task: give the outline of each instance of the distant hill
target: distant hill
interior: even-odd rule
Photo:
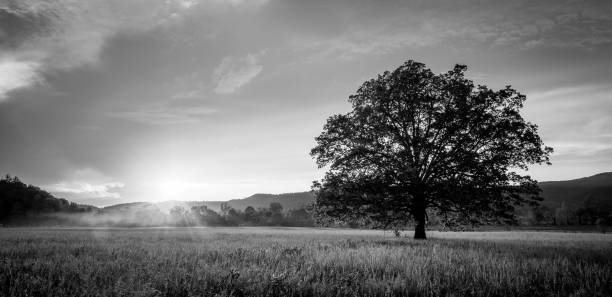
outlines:
[[[147,209],[152,208],[159,209],[159,208],[156,204],[147,202],[135,202],[131,203],[127,203],[117,204],[105,207],[101,209],[104,212],[129,211],[137,209]]]
[[[612,211],[612,172],[607,172],[588,177],[563,181],[548,181],[539,183],[543,193],[544,200],[541,204],[553,210],[559,207],[564,202],[567,208],[575,210],[587,206],[596,208],[600,208],[606,211]],[[281,203],[285,211],[293,209],[303,208],[314,201],[314,194],[311,192],[297,192],[299,193],[273,194],[255,194],[246,198],[226,201],[231,207],[240,210],[244,210],[247,206],[251,206],[255,208],[264,208],[269,206],[273,202]],[[222,201],[183,202],[190,206],[199,205],[205,205],[213,210],[219,211]]]
[[[240,210],[244,210],[247,206],[251,206],[256,209],[261,208],[267,208],[270,204],[275,202],[280,203],[285,211],[291,210],[300,209],[305,207],[314,201],[314,194],[311,192],[298,192],[296,193],[272,194],[255,194],[243,199],[235,199],[227,201],[228,205],[233,208]],[[212,205],[208,208],[213,208]]]
[[[597,208],[601,208],[607,211],[612,211],[612,172],[607,172],[588,177],[563,181],[548,181],[539,183],[543,193],[544,200],[541,204],[552,210],[559,208],[563,202],[568,209],[575,210],[588,206]],[[283,206],[283,210],[286,211],[303,208],[312,203],[315,199],[313,192],[298,192],[294,193],[274,194],[257,194],[241,199],[234,199],[226,201],[167,201],[156,203],[160,210],[167,212],[175,206],[180,206],[186,209],[196,206],[206,205],[211,210],[219,212],[222,203],[226,203],[233,208],[242,211],[248,206],[252,206],[256,209],[269,207],[270,203],[277,202]],[[134,206],[139,204],[122,204],[123,207],[130,206]],[[111,206],[104,209],[107,209],[116,206]]]
[[[564,181],[551,181],[539,183],[544,198],[543,205],[551,209],[559,208],[563,202],[570,209],[577,209],[586,206],[602,209],[606,211],[612,211],[612,172],[607,172],[588,177]]]

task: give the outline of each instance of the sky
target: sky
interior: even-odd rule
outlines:
[[[470,79],[498,90],[509,84],[527,96],[523,117],[537,125],[546,145],[553,147],[552,166],[533,166],[528,173],[539,181],[572,179],[612,170],[612,1],[522,1],[447,0],[441,1],[271,0],[0,0],[0,173],[13,175],[72,201],[100,206],[133,201],[191,200],[223,200],[245,197],[255,193],[277,193],[305,191],[324,174],[308,154],[327,117],[351,110],[347,99],[363,82],[410,59],[424,63],[436,73],[450,70],[456,64],[467,64]]]

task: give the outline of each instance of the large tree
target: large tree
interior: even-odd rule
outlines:
[[[313,183],[316,196],[315,208],[319,215],[335,219],[345,220],[365,219],[388,226],[413,220],[416,224],[414,238],[426,239],[425,226],[428,210],[444,218],[470,222],[513,221],[515,207],[524,203],[536,204],[541,198],[537,182],[529,176],[516,173],[528,170],[528,164],[548,163],[552,148],[544,146],[535,125],[524,120],[520,112],[526,97],[509,86],[497,91],[475,84],[464,76],[467,66],[459,65],[447,73],[435,74],[423,64],[410,60],[392,72],[386,72],[364,83],[349,100],[353,108],[350,113],[330,116],[311,153],[320,168],[329,167],[323,181]]]

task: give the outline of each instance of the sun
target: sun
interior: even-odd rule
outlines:
[[[164,178],[151,183],[151,196],[149,201],[156,202],[171,200],[192,200],[202,196],[206,191],[209,185],[205,182],[199,181],[193,178],[179,177],[173,177],[171,178]]]

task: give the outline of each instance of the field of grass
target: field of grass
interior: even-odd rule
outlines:
[[[0,232],[0,296],[612,296],[612,236],[608,234],[547,232],[492,232],[446,233],[430,232],[428,241],[416,241],[410,238],[395,238],[392,233],[381,231],[291,228],[220,228],[102,229],[47,229],[3,228]]]

